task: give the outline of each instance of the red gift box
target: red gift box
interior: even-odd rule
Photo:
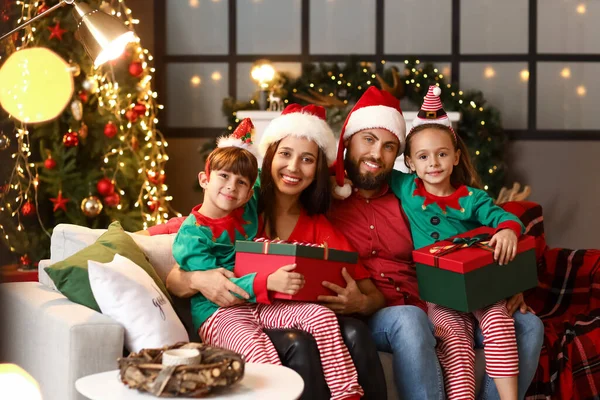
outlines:
[[[420,297],[424,300],[460,311],[471,312],[536,286],[537,282],[537,271],[535,257],[535,238],[523,235],[518,241],[516,258],[505,265],[500,265],[493,259],[493,249],[486,244],[496,231],[494,228],[481,227],[444,241],[437,242],[429,246],[413,251],[413,258],[416,264],[417,276]]]
[[[453,244],[451,238],[413,251],[413,260],[417,263],[438,267],[442,269],[459,273],[464,274],[487,265],[495,262],[493,256],[493,250],[485,245],[475,245],[461,248],[457,245],[455,250],[446,254],[443,254],[442,246],[447,252]],[[481,235],[489,235],[490,240],[496,231],[496,228],[484,227],[480,227],[462,234],[454,236],[457,238],[471,238]],[[519,240],[517,246],[517,254],[522,253],[528,250],[535,248],[535,239],[530,236],[523,235]]]
[[[290,243],[262,241],[236,241],[236,255],[234,271],[235,275],[239,277],[255,272],[272,273],[283,266],[296,263],[295,271],[303,275],[305,280],[305,285],[297,294],[291,295],[275,292],[270,293],[271,297],[277,299],[316,302],[319,295],[337,295],[322,285],[322,281],[327,281],[343,287],[347,284],[341,273],[342,268],[346,268],[349,274],[353,275],[358,259],[358,253],[326,248],[326,246],[320,246]]]

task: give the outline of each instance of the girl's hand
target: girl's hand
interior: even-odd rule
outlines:
[[[518,239],[515,233],[510,229],[503,229],[497,233],[490,239],[489,245],[494,248],[494,260],[498,262],[500,265],[504,265],[513,260],[517,253],[517,245]]]
[[[267,280],[267,289],[271,291],[275,291],[280,293],[292,295],[296,294],[304,285],[304,276],[298,273],[292,272],[296,267],[296,264],[291,264],[282,267],[270,274]]]

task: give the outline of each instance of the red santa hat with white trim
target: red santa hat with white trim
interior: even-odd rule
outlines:
[[[273,119],[266,128],[262,135],[259,145],[259,151],[262,158],[271,144],[279,141],[288,136],[292,136],[300,138],[305,138],[314,141],[325,153],[327,160],[327,165],[330,166],[334,163],[336,156],[336,140],[332,130],[326,120],[326,111],[322,106],[312,105],[302,106],[298,104],[289,104],[283,111],[281,115]]]
[[[344,185],[345,172],[344,167],[344,153],[345,147],[344,142],[357,132],[368,129],[385,129],[394,134],[399,140],[399,150],[398,155],[402,154],[405,145],[406,129],[406,124],[400,106],[400,102],[397,98],[387,91],[381,90],[374,86],[368,88],[354,106],[348,115],[342,129],[339,142],[335,169],[337,186],[335,190],[338,195],[344,197],[348,197],[351,193],[351,189],[350,185]]]
[[[426,95],[422,106],[417,116],[413,121],[411,131],[418,126],[425,124],[439,124],[448,127],[454,134],[456,136],[452,127],[452,124],[444,109],[440,99],[441,89],[437,86],[434,85],[430,86]]]
[[[217,148],[232,147],[238,147],[247,150],[256,157],[257,155],[257,150],[253,142],[255,130],[252,122],[250,118],[244,118],[232,133],[227,136],[222,136],[217,139]]]

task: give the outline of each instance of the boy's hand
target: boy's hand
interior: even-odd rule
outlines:
[[[513,260],[517,253],[517,245],[518,239],[515,233],[510,229],[503,229],[497,233],[490,239],[489,245],[494,248],[494,260],[498,262],[501,265],[507,264],[508,262]]]
[[[270,274],[267,280],[267,290],[273,291],[285,294],[294,295],[303,287],[305,282],[302,274],[291,272],[296,268],[296,264],[291,264],[282,267]]]

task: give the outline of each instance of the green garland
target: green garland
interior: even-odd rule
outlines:
[[[471,157],[480,176],[485,189],[495,197],[503,186],[506,171],[505,156],[505,149],[507,138],[503,131],[499,111],[488,105],[480,91],[463,92],[454,84],[449,84],[446,79],[433,64],[424,64],[414,59],[404,61],[405,67],[402,73],[394,67],[385,67],[381,78],[372,71],[372,65],[351,60],[341,65],[335,64],[305,65],[300,77],[293,79],[283,74],[280,78],[282,87],[281,96],[285,104],[292,103],[306,104],[311,102],[328,106],[328,120],[335,132],[339,132],[348,112],[368,87],[372,85],[383,86],[398,98],[407,98],[418,110],[430,85],[438,85],[442,88],[441,99],[446,111],[457,111],[461,113],[461,119],[458,125],[458,133],[468,146]],[[244,103],[230,98],[225,98],[222,109],[229,122],[228,130],[233,130],[239,121],[236,116],[237,111],[244,110],[259,109],[256,98]]]

